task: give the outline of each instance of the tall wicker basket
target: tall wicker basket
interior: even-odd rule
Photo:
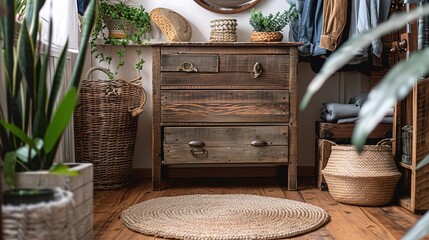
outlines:
[[[90,68],[82,82],[77,106],[75,112],[74,120],[76,155],[76,161],[93,163],[94,169],[94,189],[113,189],[123,187],[129,184],[130,180],[136,135],[137,130],[138,116],[143,111],[143,107],[146,101],[146,94],[140,82],[141,77],[131,80],[118,79],[114,80],[89,79],[90,74],[97,69],[107,74],[107,69],[98,67]]]
[[[380,143],[377,145],[366,145],[363,152],[359,154],[352,145],[334,145],[331,149],[331,153],[326,166],[322,171],[322,173],[326,179],[331,196],[338,202],[355,205],[372,206],[379,206],[384,205],[390,202],[394,194],[396,186],[400,178],[401,174],[397,169],[392,154],[391,146],[386,146]]]

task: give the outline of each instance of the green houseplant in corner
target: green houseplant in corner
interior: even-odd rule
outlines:
[[[51,48],[51,43],[44,45],[37,41],[39,26],[39,18],[38,14],[45,1],[41,0],[28,1],[25,8],[25,15],[22,22],[17,39],[15,39],[15,28],[14,1],[3,0],[1,4],[5,7],[6,14],[0,17],[1,35],[3,42],[3,49],[2,62],[4,73],[2,77],[0,89],[6,101],[2,103],[0,110],[0,157],[3,162],[3,173],[5,182],[14,189],[14,176],[17,171],[28,171],[49,170],[51,174],[74,175],[78,173],[71,171],[64,164],[53,164],[60,139],[73,114],[77,99],[78,90],[80,83],[85,54],[95,17],[95,0],[90,2],[83,21],[82,39],[79,53],[72,72],[71,82],[63,98],[58,96],[63,78],[67,49],[67,43],[64,47],[55,70],[52,85],[48,85],[48,78],[47,71],[50,64],[49,59]],[[50,40],[52,36],[52,23],[49,27]]]
[[[131,44],[135,45],[138,60],[135,66],[136,70],[138,71],[142,70],[144,61],[141,57],[141,49],[138,47],[144,45],[144,41],[142,40],[147,32],[151,30],[150,18],[149,14],[142,5],[137,7],[131,6],[125,1],[117,1],[101,0],[100,3],[99,15],[96,20],[95,27],[91,37],[91,52],[96,53],[95,56],[99,63],[106,62],[109,66],[113,60],[113,56],[106,53],[105,48],[107,46],[117,46],[116,55],[118,58],[116,66],[112,69],[110,68],[109,78],[113,79],[118,73],[119,68],[125,64],[124,60],[127,46]],[[102,41],[101,45],[97,40],[101,32]]]
[[[251,15],[249,21],[250,25],[253,27],[253,31],[250,36],[250,41],[255,42],[273,42],[282,41],[283,37],[282,30],[289,22],[298,17],[298,13],[296,9],[295,5],[292,4],[289,9],[284,11],[283,13],[277,12],[275,15],[271,14],[264,16],[261,10],[251,9]]]
[[[428,76],[429,72],[429,48],[424,48],[419,51],[412,53],[407,61],[403,61],[394,66],[386,75],[377,86],[372,89],[368,95],[368,98],[359,113],[360,121],[357,123],[353,133],[352,142],[360,152],[362,151],[366,140],[369,135],[376,126],[385,115],[388,108],[393,106],[395,102],[404,99],[413,87],[421,80],[423,80],[422,76]],[[300,106],[301,111],[307,106],[311,98],[331,75],[337,71],[354,57],[353,53],[357,50],[370,45],[371,41],[402,27],[407,23],[416,20],[417,18],[429,15],[429,4],[425,4],[415,9],[406,13],[392,15],[389,20],[370,30],[362,33],[346,42],[328,58],[319,73],[312,81],[308,87]],[[420,239],[429,234],[429,211],[401,238],[404,240],[411,240]],[[427,156],[417,164],[416,169],[422,169],[426,170],[429,163],[429,156]]]

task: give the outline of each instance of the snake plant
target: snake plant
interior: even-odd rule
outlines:
[[[14,14],[15,0],[1,0],[0,4],[5,8],[7,14],[0,15],[0,25],[3,43],[2,56],[3,73],[1,81],[1,90],[5,96],[6,100],[0,107],[0,157],[3,161],[3,170],[6,183],[13,187],[13,175],[15,171],[46,170],[54,166],[59,167],[52,170],[53,173],[72,174],[76,173],[65,170],[63,166],[53,165],[60,139],[73,114],[76,103],[86,51],[96,12],[96,1],[92,0],[89,4],[84,17],[81,43],[77,59],[72,71],[71,83],[67,88],[64,98],[59,96],[65,67],[67,48],[66,42],[54,71],[52,84],[49,84],[48,68],[50,64],[49,58],[51,50],[52,28],[52,22],[49,26],[49,44],[43,44],[37,40],[39,32],[39,11],[44,4],[44,0],[27,1],[23,20],[16,40],[15,33],[15,18]]]

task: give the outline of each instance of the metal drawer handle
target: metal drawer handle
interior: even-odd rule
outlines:
[[[204,157],[208,155],[208,154],[207,150],[199,148],[193,148],[195,149],[191,149],[190,152],[193,156],[198,157]]]
[[[255,140],[251,142],[251,145],[255,147],[264,147],[268,145],[269,144],[265,141],[259,140]]]
[[[251,73],[251,76],[254,78],[258,78],[261,74],[263,70],[262,65],[258,62],[256,62],[253,67],[253,69]]]
[[[177,69],[177,71],[192,72],[198,72],[198,69],[194,66],[195,65],[191,62],[185,61],[187,62],[183,62]]]
[[[196,140],[195,141],[191,141],[187,144],[191,147],[203,147],[205,146],[205,142]]]

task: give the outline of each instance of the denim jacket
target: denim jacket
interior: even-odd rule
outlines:
[[[298,48],[301,55],[306,56],[311,56],[309,55],[317,56],[321,55],[326,54],[326,49],[320,47],[320,38],[322,29],[323,15],[323,0],[305,0],[302,10],[299,29],[299,41],[304,43]]]

